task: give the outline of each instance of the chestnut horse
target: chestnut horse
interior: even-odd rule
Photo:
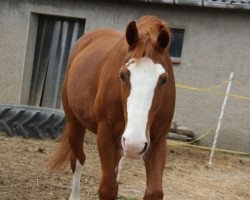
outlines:
[[[116,30],[106,29],[100,29],[87,33],[78,40],[71,54],[63,87],[62,98],[67,121],[59,148],[52,158],[50,165],[52,169],[63,170],[70,160],[73,177],[73,185],[70,200],[80,199],[80,178],[85,159],[83,148],[84,137],[86,128],[97,135],[97,146],[101,163],[102,176],[99,187],[99,200],[112,200],[117,198],[118,190],[117,176],[119,163],[122,156],[134,159],[143,158],[146,170],[147,186],[144,196],[144,200],[154,200],[163,199],[162,178],[166,157],[166,139],[173,116],[175,104],[175,84],[172,66],[168,51],[168,47],[171,40],[171,33],[166,23],[155,16],[144,16],[137,23],[133,21],[128,24],[125,34]]]

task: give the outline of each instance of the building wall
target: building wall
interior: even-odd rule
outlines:
[[[171,27],[185,28],[185,34],[181,62],[182,63],[174,66],[176,82],[200,88],[208,88],[227,80],[231,71],[235,71],[235,80],[239,80],[249,88],[233,84],[232,93],[250,97],[250,71],[249,67],[250,59],[250,15],[250,11],[234,10],[208,9],[193,7],[174,7],[167,5],[129,2],[81,1],[57,0],[52,1],[18,0],[1,0],[0,5],[0,92],[0,103],[21,103],[26,104],[28,100],[36,35],[37,21],[37,13],[82,18],[86,18],[86,31],[102,27],[107,27],[124,30],[128,22],[137,19],[144,14],[156,15],[167,21]],[[198,135],[202,135],[214,125],[218,119],[224,96],[210,92],[199,92],[177,87],[177,98],[175,118],[178,124],[189,127]],[[250,100],[230,97],[226,110],[218,145],[223,148],[250,152]],[[211,132],[200,142],[205,145],[210,145],[215,127]],[[226,84],[220,88],[221,93],[226,90]]]

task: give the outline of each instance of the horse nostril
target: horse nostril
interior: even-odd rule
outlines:
[[[142,154],[146,152],[148,145],[148,143],[146,142],[144,147],[143,150],[138,154]]]

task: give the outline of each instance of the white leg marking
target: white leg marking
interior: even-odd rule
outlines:
[[[73,175],[72,190],[69,200],[80,200],[80,181],[83,167],[78,160],[76,160],[76,164],[75,171]]]
[[[121,158],[118,165],[117,178],[116,179],[118,183],[120,179],[120,173],[122,169],[122,163],[124,159],[124,157],[121,157]]]

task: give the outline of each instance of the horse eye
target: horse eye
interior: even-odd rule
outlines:
[[[167,82],[167,78],[168,77],[164,76],[159,79],[159,83],[161,86],[165,84]]]
[[[124,74],[123,73],[119,73],[121,74],[119,75],[122,81],[125,81],[126,79]]]

